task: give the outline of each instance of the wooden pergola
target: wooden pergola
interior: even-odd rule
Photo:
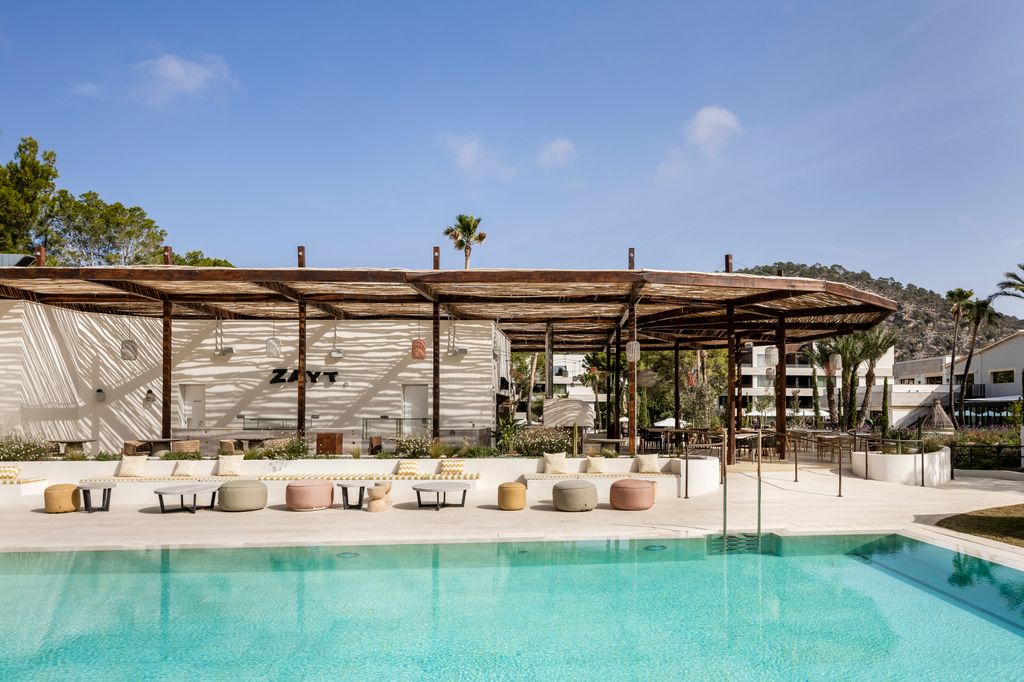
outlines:
[[[171,250],[165,247],[164,265],[113,267],[45,267],[45,254],[39,254],[36,267],[0,267],[0,296],[84,312],[162,319],[162,437],[170,437],[172,320],[298,320],[297,422],[301,431],[305,426],[306,320],[431,320],[433,345],[432,430],[436,438],[440,431],[440,319],[493,321],[510,340],[512,351],[544,352],[548,355],[546,385],[552,390],[552,352],[620,354],[624,343],[639,341],[643,350],[674,350],[676,362],[676,419],[679,423],[679,350],[728,348],[729,366],[726,406],[729,459],[733,457],[740,412],[736,362],[743,343],[774,344],[779,348],[777,414],[785,414],[785,346],[868,329],[895,312],[895,302],[844,284],[802,278],[732,273],[731,256],[726,256],[724,273],[713,273],[635,269],[633,248],[625,270],[540,270],[506,269],[440,270],[440,247],[433,249],[433,270],[305,268],[305,248],[299,246],[297,268],[206,268],[173,266]],[[633,453],[636,439],[636,361],[628,363],[628,443]],[[611,433],[618,429],[619,372],[617,361],[614,366],[614,419],[609,419]]]

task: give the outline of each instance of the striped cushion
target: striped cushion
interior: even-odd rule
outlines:
[[[0,466],[0,479],[17,479],[21,469],[20,466],[12,465],[8,465],[4,466]]]
[[[397,475],[418,475],[418,465],[416,461],[405,460],[399,462],[397,470]]]
[[[461,474],[464,472],[464,461],[462,460],[449,459],[441,462],[440,474],[444,475]]]

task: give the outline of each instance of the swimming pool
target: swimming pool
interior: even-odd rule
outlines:
[[[385,679],[668,679],[717,677],[724,679],[1014,679],[1024,671],[1024,573],[897,535],[790,537],[764,536],[761,551],[721,554],[703,540],[622,540],[570,542],[0,554],[0,678],[13,679]]]

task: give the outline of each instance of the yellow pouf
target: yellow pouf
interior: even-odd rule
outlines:
[[[44,508],[47,513],[60,513],[77,511],[80,506],[80,492],[77,486],[73,484],[56,484],[46,488],[44,492]]]
[[[526,502],[526,485],[518,482],[507,482],[499,485],[498,490],[498,503],[499,509],[512,511],[524,509]]]

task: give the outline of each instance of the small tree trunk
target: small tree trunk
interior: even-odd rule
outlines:
[[[959,426],[957,422],[954,407],[955,373],[956,356],[958,343],[958,339],[960,320],[959,314],[954,316],[954,326],[953,343],[950,368],[949,373],[949,386],[948,407],[949,417],[955,428]]]
[[[472,247],[467,245],[464,251],[464,269],[467,270],[470,268],[470,259]]]
[[[829,416],[833,428],[837,427],[839,419],[838,415],[835,391],[836,389],[836,384],[834,372],[826,372],[826,398]]]
[[[528,425],[532,424],[532,405],[533,387],[535,382],[537,365],[537,353],[531,354],[529,381],[529,384],[527,388],[526,407],[526,420]]]
[[[865,377],[865,393],[857,417],[855,427],[859,428],[863,426],[867,419],[869,412],[871,393],[875,383],[875,360],[869,360],[867,371]]]
[[[970,370],[976,345],[977,337],[979,332],[980,320],[977,320],[973,326],[971,339],[969,345],[969,351],[965,363],[964,374],[964,382],[962,385],[958,403],[959,423],[963,424],[965,415],[965,407],[964,402],[967,389],[967,380]]]

